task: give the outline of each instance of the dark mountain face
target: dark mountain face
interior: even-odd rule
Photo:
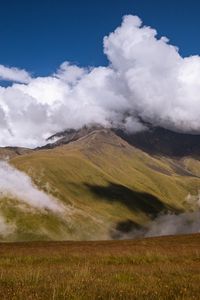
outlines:
[[[106,129],[113,132],[133,146],[153,155],[161,155],[173,157],[194,156],[200,156],[200,135],[196,135],[180,133],[175,132],[159,127],[150,127],[149,130],[144,131],[135,133],[129,133],[121,129],[111,128],[113,129]],[[79,130],[71,129],[58,133],[48,139],[50,141],[56,138],[57,140],[56,142],[48,144],[41,148],[52,148],[75,141],[95,131],[100,131],[104,129],[102,126],[94,125],[96,126],[85,126]]]
[[[174,132],[160,127],[156,127],[145,131],[131,134],[118,129],[114,129],[115,133],[122,138],[132,145],[143,150],[148,153],[155,155],[160,155],[180,157],[191,155],[192,156],[200,156],[200,135],[196,135],[180,133]]]

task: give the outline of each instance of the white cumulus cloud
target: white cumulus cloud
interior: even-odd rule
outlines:
[[[47,137],[59,131],[69,128],[79,128],[84,125],[92,123],[99,123],[105,126],[122,126],[131,131],[144,130],[144,125],[140,122],[142,120],[177,131],[200,133],[200,56],[181,57],[176,46],[170,45],[169,40],[165,37],[158,38],[156,30],[150,27],[143,25],[141,20],[136,16],[129,15],[124,17],[121,25],[113,32],[104,38],[104,53],[108,56],[109,63],[108,67],[82,68],[67,61],[62,63],[56,72],[46,77],[31,78],[27,71],[3,67],[1,73],[6,74],[5,70],[16,73],[13,77],[8,73],[7,77],[16,82],[10,87],[0,87],[0,146],[13,145],[33,147],[44,144]],[[21,75],[17,75],[18,70]]]
[[[12,67],[7,67],[3,65],[0,65],[0,80],[13,81],[15,82],[26,83],[30,82],[31,78],[30,74],[26,71],[25,70]]]

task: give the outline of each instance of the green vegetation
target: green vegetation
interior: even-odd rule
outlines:
[[[56,300],[69,299],[117,299],[150,299],[148,300],[157,299],[181,299],[196,300],[200,299],[200,286],[199,288],[200,276],[199,272],[200,266],[200,234],[171,237],[151,238],[141,240],[129,241],[75,242],[39,242],[0,244],[0,299],[5,300],[30,299],[39,300],[52,299]]]
[[[14,235],[10,235],[7,240],[59,240],[71,239],[76,240],[111,239],[113,230],[121,223],[130,220],[137,225],[145,224],[152,217],[164,211],[170,211],[181,212],[187,209],[185,198],[189,193],[197,195],[200,184],[200,180],[197,176],[192,174],[192,166],[189,170],[184,162],[163,157],[150,156],[142,151],[131,146],[113,133],[102,130],[90,134],[74,142],[53,149],[36,151],[12,158],[10,162],[16,167],[30,175],[37,186],[56,197],[71,209],[72,207],[74,212],[61,219],[57,216],[49,213],[45,214],[35,211],[24,211],[12,205],[12,215],[10,211],[11,205],[1,204],[1,211],[8,221],[17,223],[17,230]]]

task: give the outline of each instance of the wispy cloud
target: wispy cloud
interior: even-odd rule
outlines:
[[[7,67],[3,65],[0,65],[0,80],[4,80],[9,81],[23,83],[29,83],[31,79],[31,78],[30,74],[26,71],[25,70],[12,67]]]
[[[0,238],[3,237],[3,238],[11,234],[15,231],[16,227],[15,223],[11,223],[7,222],[5,218],[3,217],[5,216],[0,215]]]
[[[31,207],[41,210],[47,209],[53,212],[58,213],[64,212],[64,207],[61,202],[51,196],[40,190],[36,187],[29,176],[22,172],[16,169],[4,161],[0,161],[0,196],[1,200],[6,197],[9,198],[14,199],[27,204]]]

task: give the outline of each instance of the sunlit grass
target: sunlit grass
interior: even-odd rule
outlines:
[[[12,244],[0,244],[0,299],[103,299],[200,299],[200,289],[199,285],[200,279],[200,234],[186,236],[155,238],[133,241],[87,242],[39,242]]]
[[[9,222],[16,223],[19,230],[11,240],[35,240],[39,239],[46,240],[68,239],[79,240],[106,239],[112,238],[111,233],[118,223],[131,219],[136,224],[144,224],[149,221],[149,209],[152,203],[141,194],[141,199],[146,201],[145,205],[140,209],[133,205],[126,205],[123,198],[125,194],[129,199],[129,204],[134,198],[130,191],[137,193],[147,193],[159,200],[155,206],[159,203],[168,210],[168,207],[177,212],[186,210],[185,199],[189,193],[197,195],[200,184],[200,178],[177,174],[171,166],[170,160],[163,157],[153,157],[129,145],[118,137],[107,135],[99,132],[69,144],[52,149],[36,151],[13,158],[10,163],[19,169],[29,174],[37,186],[46,192],[50,193],[65,204],[73,207],[77,212],[71,215],[69,219],[65,218],[64,222],[53,215],[43,216],[14,211],[11,204],[1,208],[2,213]],[[109,187],[109,183],[122,187],[121,198],[115,195]],[[100,196],[91,189],[96,186],[103,191]]]

